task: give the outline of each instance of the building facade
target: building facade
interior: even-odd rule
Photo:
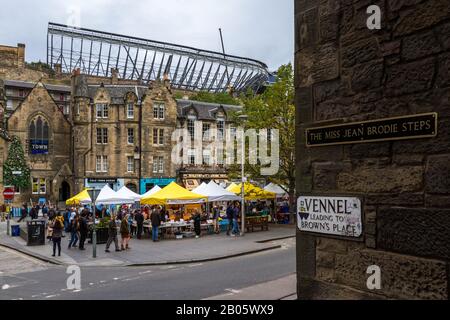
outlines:
[[[221,134],[230,127],[229,112],[241,107],[202,103],[185,99],[175,99],[168,78],[153,82],[147,87],[131,81],[121,81],[116,78],[118,70],[112,69],[112,78],[102,78],[83,75],[76,69],[70,77],[61,75],[43,76],[34,81],[41,71],[28,70],[23,62],[19,65],[12,63],[0,70],[0,114],[2,133],[0,137],[0,168],[7,158],[9,137],[18,136],[22,143],[31,172],[30,190],[18,190],[13,204],[43,201],[61,203],[86,187],[102,188],[107,183],[116,191],[124,185],[136,192],[144,193],[156,185],[163,187],[173,181],[178,181],[188,186],[197,186],[200,182],[211,179],[222,182],[227,180],[227,170],[222,164],[214,165],[212,159],[218,151],[209,150],[188,163],[176,162],[172,152],[177,141],[174,137],[175,130],[184,129],[201,138],[206,128],[215,129],[219,127]],[[32,81],[28,81],[17,75],[22,73],[33,73]],[[205,143],[214,140],[215,136],[204,136]],[[2,182],[0,186],[1,190],[6,185]],[[192,160],[190,156],[186,161]]]
[[[372,1],[381,11],[381,29],[369,30],[366,24],[368,3],[360,1],[339,1],[295,0],[296,26],[296,147],[297,175],[296,188],[298,196],[333,197],[343,196],[360,199],[362,234],[356,238],[345,236],[333,236],[324,232],[308,232],[297,230],[297,258],[298,298],[303,299],[449,299],[450,227],[450,108],[449,104],[450,28],[450,2],[445,0],[412,1]],[[359,141],[344,144],[336,143],[312,147],[307,145],[307,129],[357,123],[368,120],[388,121],[427,113],[436,118],[436,130],[431,137],[405,138],[401,140],[381,139],[377,142]],[[377,277],[380,285],[372,285]],[[299,215],[299,221],[306,218]]]

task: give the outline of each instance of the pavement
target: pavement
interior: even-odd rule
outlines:
[[[85,252],[76,248],[68,249],[69,235],[62,239],[62,253],[60,257],[52,257],[52,243],[48,242],[42,246],[26,246],[26,242],[21,237],[11,237],[6,235],[6,222],[0,222],[0,246],[15,250],[45,262],[60,265],[73,265],[99,267],[114,266],[144,266],[177,264],[212,261],[256,253],[281,248],[280,244],[274,243],[274,240],[290,238],[295,236],[295,226],[289,225],[270,225],[269,231],[260,231],[247,233],[242,237],[228,237],[224,232],[218,235],[204,235],[200,238],[168,239],[154,243],[148,238],[138,240],[134,238],[130,241],[131,249],[124,252],[115,252],[113,244],[110,253],[105,253],[105,244],[97,244],[97,258],[92,258],[92,245],[87,243]]]
[[[204,299],[205,300],[297,300],[296,288],[297,280],[296,273],[285,276],[278,279],[235,290],[228,290],[229,292]]]
[[[68,288],[68,281],[72,274],[67,266],[49,264],[0,246],[0,300],[103,300],[140,300],[147,299],[166,300],[185,300],[216,299],[221,296],[225,300],[248,299],[252,300],[273,299],[295,299],[295,237],[282,240],[270,241],[276,244],[280,244],[280,248],[247,255],[201,263],[122,267],[118,266],[94,267],[80,266],[79,273],[81,287],[77,288]]]

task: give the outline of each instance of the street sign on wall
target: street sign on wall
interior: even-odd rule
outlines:
[[[337,197],[315,196],[300,196],[297,202],[297,221],[299,230],[302,231],[357,238],[361,236],[362,232],[361,203],[360,199],[352,197]]]

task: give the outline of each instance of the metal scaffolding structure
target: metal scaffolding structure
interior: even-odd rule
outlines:
[[[266,83],[269,77],[269,73],[266,65],[260,61],[179,45],[149,40],[59,24],[49,22],[47,38],[47,63],[54,69],[56,64],[60,64],[63,73],[69,73],[78,68],[85,74],[94,76],[111,77],[111,68],[117,68],[119,77],[123,79],[136,80],[144,84],[150,81],[163,78],[164,73],[168,75],[173,88],[188,90],[197,90],[213,92],[224,92],[231,86],[235,92],[241,92],[249,89],[258,90],[260,86]]]

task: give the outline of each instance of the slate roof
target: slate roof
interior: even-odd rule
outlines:
[[[178,117],[185,117],[188,111],[192,106],[196,110],[199,120],[216,120],[214,113],[222,106],[226,113],[242,110],[242,106],[230,105],[225,105],[214,103],[210,103],[190,100],[178,99],[177,100]]]
[[[36,84],[35,82],[31,82],[15,80],[4,80],[4,86],[16,87],[33,89]],[[72,91],[71,90],[70,86],[60,85],[56,85],[48,84],[44,83],[44,85],[48,91],[54,91],[70,93]]]
[[[104,85],[104,89],[106,89],[111,98],[111,104],[123,104],[125,95],[129,92],[136,93],[136,88],[137,86],[138,98],[141,100],[147,90],[146,86],[122,85]],[[97,91],[100,87],[100,85],[88,85],[88,96],[93,99]]]

